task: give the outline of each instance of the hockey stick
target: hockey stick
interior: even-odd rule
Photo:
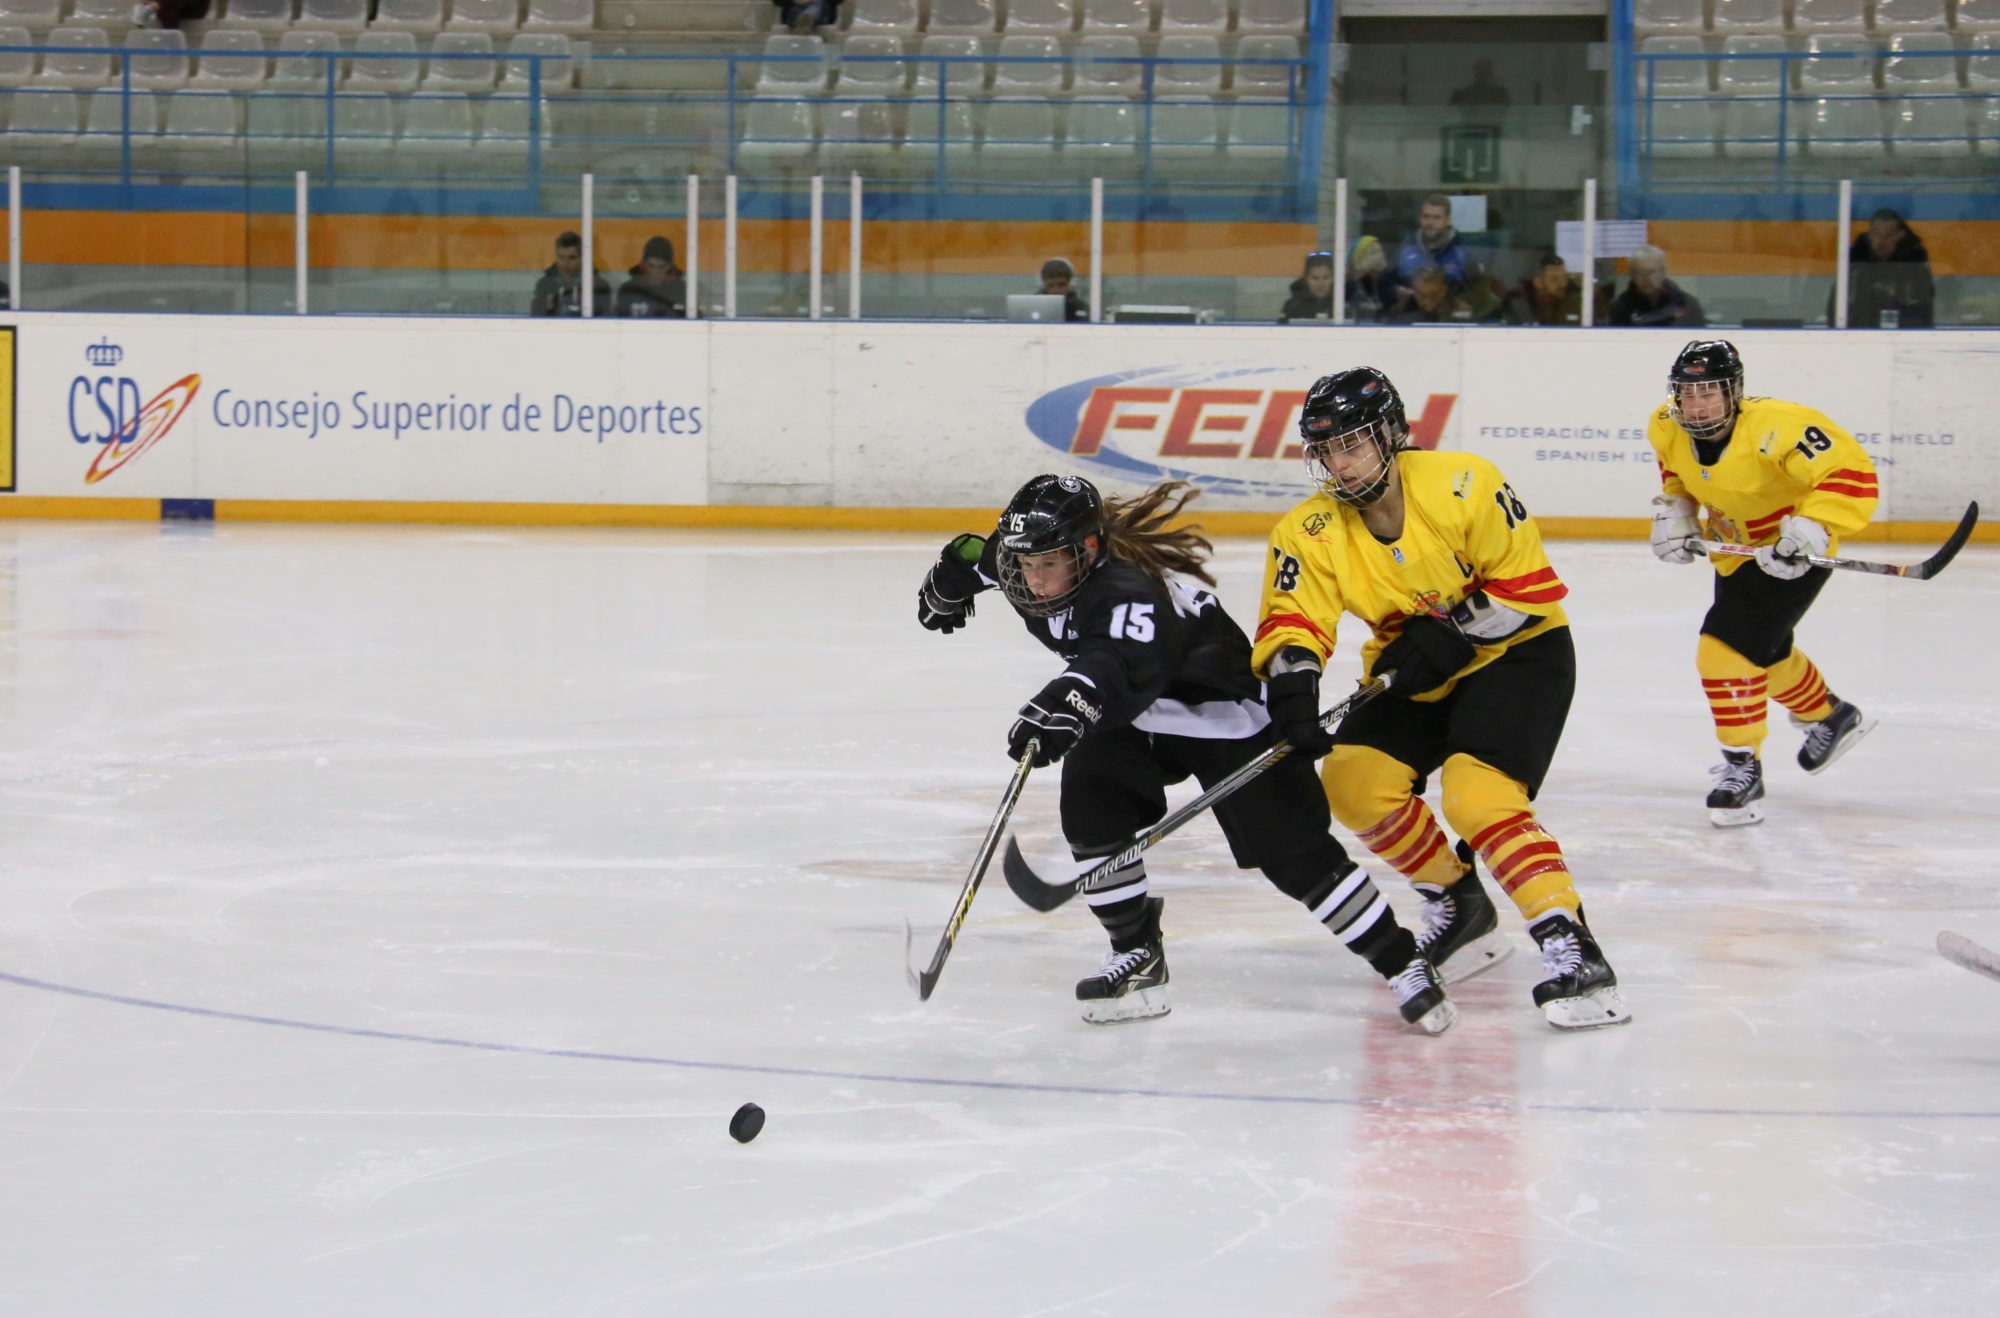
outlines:
[[[1937,949],[1945,958],[1964,968],[2000,981],[2000,955],[1961,935],[1946,931],[1937,934]]]
[[[912,956],[914,930],[906,918],[906,968],[910,984],[915,988],[921,1001],[927,1001],[934,990],[995,850],[1003,829],[1021,795],[1039,747],[1039,739],[1030,739],[1025,746],[993,820],[974,859],[950,917],[927,967],[919,972]]]
[[[1116,871],[1142,856],[1146,850],[1248,783],[1295,750],[1289,742],[1280,740],[1194,799],[1134,838],[1126,847],[1071,880],[1053,882],[1042,878],[1030,867],[1015,838],[1009,837],[1003,859],[1003,872],[1010,888],[1026,905],[1041,913],[1056,909],[1078,894],[1113,886]],[[1351,696],[1321,716],[1320,725],[1331,731],[1345,714],[1388,688],[1394,676],[1393,671],[1371,678]]]
[[[1961,520],[1943,545],[1927,559],[1917,564],[1897,565],[1838,557],[1804,556],[1807,562],[1816,567],[1857,571],[1924,581],[1935,576],[1949,564],[1968,541],[1978,521],[1979,512],[1977,502],[1969,504]],[[1703,547],[1709,554],[1753,558],[1758,551],[1756,547],[1709,541],[1703,541]]]

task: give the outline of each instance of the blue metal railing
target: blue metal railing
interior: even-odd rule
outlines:
[[[577,60],[539,53],[300,50],[159,52],[98,47],[0,46],[0,57],[75,55],[106,60],[110,80],[76,89],[32,82],[18,89],[0,163],[21,163],[47,205],[47,189],[85,188],[98,203],[148,209],[208,187],[273,185],[294,167],[312,172],[316,188],[362,192],[406,185],[414,177],[464,195],[498,213],[538,213],[544,184],[569,179],[620,153],[644,153],[664,180],[683,173],[743,173],[745,208],[753,213],[805,172],[869,172],[866,162],[885,166],[870,187],[921,202],[950,197],[968,215],[1003,181],[1015,198],[1075,192],[1078,181],[1105,173],[1124,212],[1142,216],[1179,196],[1196,195],[1218,216],[1306,212],[1312,204],[1317,164],[1330,0],[1314,0],[1312,55],[1185,58],[1075,51],[1058,56],[848,56],[837,66],[818,54],[594,54],[592,85],[570,89]],[[795,66],[863,67],[892,64],[929,73],[920,90],[825,95],[825,73],[786,93],[782,71]],[[1201,120],[1172,93],[1211,84],[1215,137],[1155,140],[1155,119]],[[717,90],[645,93],[618,89],[621,67],[658,73],[663,65],[685,66],[687,83],[722,83]],[[1047,135],[996,135],[981,124],[994,106],[1044,105]],[[183,80],[198,58],[204,74],[250,60],[286,75],[254,89]],[[438,70],[455,65],[488,65],[499,81],[461,80],[477,93],[436,90]],[[418,61],[408,77],[375,78],[359,91],[345,64],[390,68]],[[1260,71],[1257,99],[1221,94],[1230,72]],[[1007,73],[1053,66],[1047,89],[1008,83]],[[79,106],[77,93],[118,98],[115,128],[99,104]],[[992,167],[1008,155],[1031,157],[1046,152],[1030,169]],[[679,119],[670,131],[647,129],[648,117],[665,111]],[[1070,68],[1084,81],[1076,95],[1059,91]],[[847,113],[866,131],[845,137]],[[1084,135],[1073,138],[1056,127],[1060,118]]]

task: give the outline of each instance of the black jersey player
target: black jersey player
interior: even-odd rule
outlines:
[[[998,586],[1037,641],[1066,661],[1066,669],[1023,704],[1007,735],[1008,754],[1016,758],[1037,739],[1037,766],[1062,761],[1060,816],[1066,840],[1080,862],[1110,856],[1165,813],[1164,787],[1192,777],[1208,787],[1272,745],[1277,736],[1249,665],[1250,642],[1209,590],[1208,541],[1174,522],[1195,489],[1181,482],[1158,484],[1136,499],[1104,501],[1088,480],[1043,474],[1025,484],[1002,513],[994,536],[962,535],[948,543],[920,589],[919,621],[946,634],[967,622],[979,592]],[[1330,833],[1330,812],[1306,753],[1288,756],[1216,805],[1215,812],[1238,865],[1261,870],[1277,888],[1299,901],[1389,982],[1404,1019],[1435,1035],[1450,1027],[1457,1013],[1435,971],[1372,882]],[[1105,1023],[1166,1014],[1168,973],[1161,931],[1162,899],[1150,896],[1142,857],[1119,871],[1117,883],[1086,895],[1112,944],[1099,969],[1075,988],[1087,1021]]]

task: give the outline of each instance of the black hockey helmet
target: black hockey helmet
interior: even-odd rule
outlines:
[[[996,529],[998,568],[1004,593],[1017,610],[1031,616],[1046,617],[1060,612],[1070,604],[1104,551],[1104,507],[1100,494],[1090,482],[1077,476],[1044,474],[1022,485],[1000,516]],[[1066,551],[1071,569],[1065,586],[1044,596],[1030,586],[1023,560]]]
[[[1326,495],[1351,506],[1365,507],[1377,501],[1389,489],[1392,455],[1407,445],[1408,431],[1405,406],[1393,383],[1379,370],[1363,366],[1320,378],[1312,385],[1303,404],[1300,427],[1309,475]],[[1357,489],[1335,477],[1330,461],[1334,454],[1365,442],[1373,445],[1379,457],[1378,474]]]
[[[1742,359],[1733,344],[1724,340],[1695,340],[1687,344],[1677,356],[1670,370],[1670,415],[1693,439],[1707,441],[1725,438],[1733,431],[1738,406],[1743,395],[1744,369]],[[1720,386],[1728,406],[1719,419],[1691,423],[1683,413],[1683,395],[1696,393],[1696,386]]]

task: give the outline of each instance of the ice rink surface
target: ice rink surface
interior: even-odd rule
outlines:
[[[1037,917],[992,874],[930,1004],[904,983],[904,918],[927,954],[1005,782],[1011,711],[1057,669],[996,600],[951,638],[916,627],[913,591],[942,536],[0,524],[0,645],[0,1314],[25,1318],[799,1315],[1504,1315],[1989,1315],[2000,1311],[2000,986],[1942,961],[1932,942],[1945,927],[2000,945],[1998,555],[1976,548],[1929,584],[1837,575],[1800,636],[1835,687],[1882,726],[1826,775],[1805,777],[1780,710],[1769,745],[1769,823],[1720,833],[1701,809],[1714,748],[1692,661],[1709,569],[1656,565],[1643,543],[1557,543],[1583,674],[1566,741],[1541,799],[1636,1017],[1625,1029],[1557,1035],[1527,999],[1540,964],[1509,910],[1518,956],[1458,991],[1462,1021],[1439,1040],[1403,1030],[1385,988],[1294,904],[1231,865],[1209,821],[1157,850],[1177,1006],[1167,1019],[1101,1029],[1078,1020],[1071,984],[1096,966],[1103,940],[1080,903]],[[1219,551],[1225,604],[1253,624],[1261,545],[1229,540]],[[1017,819],[1031,855],[1054,854],[1054,772],[1032,778]],[[725,1125],[745,1100],[770,1112],[762,1138],[739,1147]],[[1356,670],[1352,623],[1333,673]]]

